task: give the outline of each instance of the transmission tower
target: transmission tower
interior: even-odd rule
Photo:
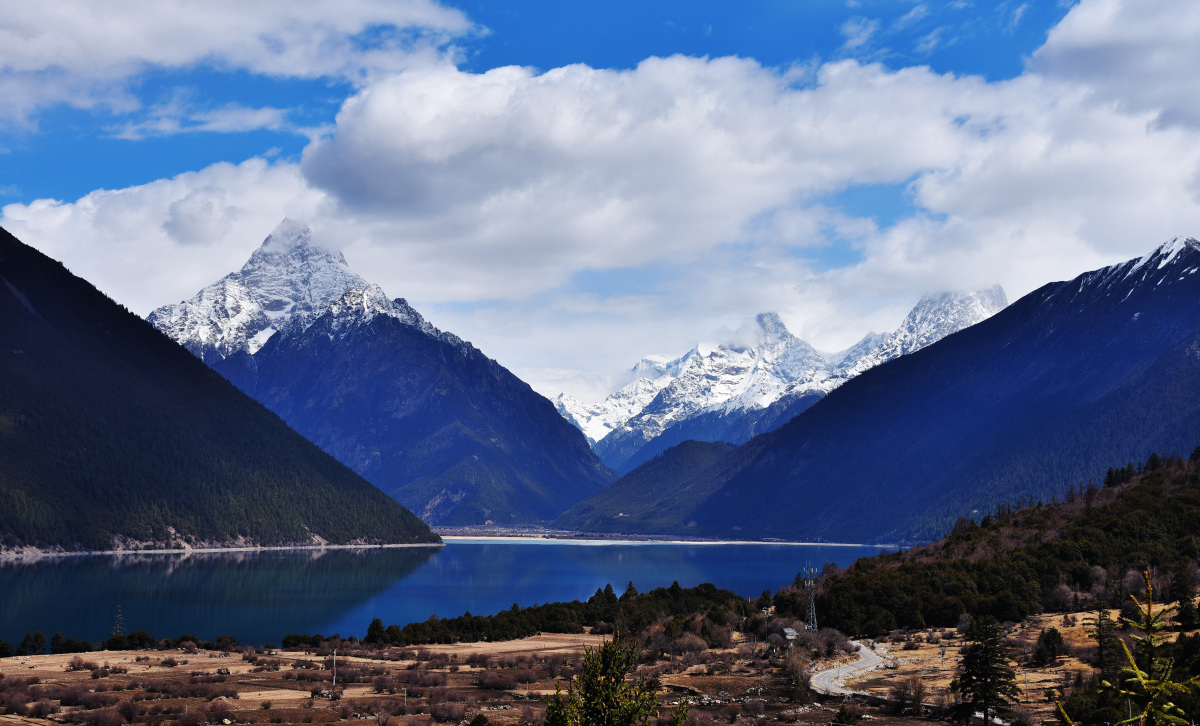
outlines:
[[[815,602],[818,571],[806,562],[805,568],[802,572],[803,576],[803,585],[808,590],[807,606],[805,620],[805,629],[809,631],[817,631],[818,627],[816,615],[816,607]]]

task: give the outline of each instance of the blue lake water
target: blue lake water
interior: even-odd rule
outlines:
[[[492,614],[512,606],[586,599],[609,583],[620,594],[631,580],[640,592],[677,582],[686,587],[708,582],[748,597],[789,584],[807,562],[818,568],[829,561],[842,566],[878,552],[877,548],[757,544],[591,543],[547,541],[449,540],[443,548],[415,548],[65,557],[0,566],[0,637],[15,646],[27,631],[58,632],[77,639],[100,640],[111,632],[119,605],[125,631],[144,630],[159,638],[191,634],[210,640],[227,633],[245,644],[279,643],[288,632],[363,636],[372,617],[400,625],[426,619],[431,615]]]

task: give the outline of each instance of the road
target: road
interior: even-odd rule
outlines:
[[[814,691],[828,695],[850,695],[863,693],[846,689],[844,685],[847,680],[861,675],[878,667],[883,664],[883,658],[878,654],[857,641],[850,641],[859,647],[858,654],[860,660],[815,674],[811,677],[810,686]]]

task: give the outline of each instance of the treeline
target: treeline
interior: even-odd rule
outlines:
[[[93,642],[67,637],[58,631],[47,641],[42,631],[28,632],[16,648],[0,638],[0,657],[41,655],[46,653],[59,654],[82,653],[105,650],[166,650],[180,648],[229,651],[239,647],[237,640],[229,635],[219,636],[216,641],[205,641],[193,635],[184,634],[177,638],[156,639],[144,630],[136,630],[126,634],[115,634],[102,641]]]
[[[952,627],[962,614],[991,615],[1001,621],[1017,621],[1036,612],[1074,610],[1099,604],[1120,608],[1128,599],[1127,573],[1149,568],[1161,573],[1164,583],[1187,580],[1200,554],[1200,540],[1195,524],[1200,518],[1200,446],[1189,461],[1153,454],[1145,462],[1109,470],[1103,486],[1073,487],[1063,502],[1039,503],[1020,509],[1005,507],[978,523],[961,519],[951,535],[927,547],[861,559],[845,570],[827,567],[819,585],[818,610],[822,623],[852,634],[873,636],[899,628]],[[796,588],[784,588],[774,598],[777,610],[795,611],[801,599]]]
[[[618,631],[635,636],[664,620],[711,613],[714,618],[723,622],[727,611],[747,616],[751,611],[750,603],[736,594],[707,583],[691,588],[682,588],[677,581],[667,588],[658,588],[646,593],[639,593],[631,582],[619,598],[610,584],[597,592],[585,602],[577,601],[520,607],[514,603],[512,608],[494,615],[480,616],[467,613],[458,617],[442,619],[432,618],[424,622],[384,626],[379,618],[370,623],[364,643],[381,646],[514,640],[543,633],[583,633],[586,628],[595,628],[602,632]]]

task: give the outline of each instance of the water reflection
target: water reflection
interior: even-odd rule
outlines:
[[[773,545],[707,545],[646,543],[596,544],[552,542],[456,540],[439,549],[424,548],[69,557],[0,566],[0,637],[15,645],[28,629],[97,641],[111,633],[117,606],[121,606],[126,631],[142,628],[158,638],[189,633],[208,640],[227,633],[245,644],[279,643],[287,632],[363,635],[372,617],[401,625],[436,615],[448,617],[464,613],[489,614],[517,605],[586,599],[609,582],[620,593],[631,580],[641,592],[678,581],[685,587],[710,582],[748,597],[789,583],[806,562],[846,565],[861,556],[875,554],[874,548]]]
[[[288,632],[304,632],[314,624],[338,619],[339,615],[408,577],[435,554],[435,548],[398,548],[392,549],[254,552],[65,557],[0,567],[0,637],[14,644],[29,630],[41,630],[48,636],[57,630],[75,638],[100,640],[111,633],[119,604],[126,631],[141,629],[160,637],[190,633],[209,640],[226,633],[246,643],[277,642]]]

